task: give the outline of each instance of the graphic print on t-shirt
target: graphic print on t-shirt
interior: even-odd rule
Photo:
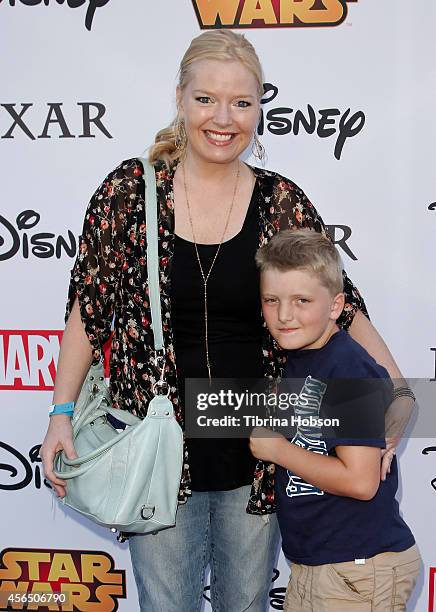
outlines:
[[[310,419],[319,419],[322,400],[327,387],[326,384],[310,376],[307,376],[294,409],[294,413],[297,424],[297,431],[291,442],[309,451],[318,453],[324,455],[328,454],[325,442],[321,438],[322,434],[321,427],[316,425],[310,424]],[[286,493],[288,497],[293,497],[307,495],[324,495],[324,492],[315,486],[304,481],[301,477],[297,476],[289,470],[287,470],[289,481],[286,488]]]

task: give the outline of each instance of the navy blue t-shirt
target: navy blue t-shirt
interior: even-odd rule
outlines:
[[[384,413],[392,398],[392,385],[387,371],[344,331],[337,331],[322,348],[289,351],[281,391],[296,392],[305,400],[293,407],[295,416],[304,418],[289,437],[293,442],[311,451],[334,456],[338,444],[385,447],[384,437],[367,434],[378,430],[374,425],[378,414],[384,422]],[[382,481],[374,498],[367,502],[322,491],[280,466],[276,466],[276,493],[278,518],[282,536],[284,554],[290,561],[308,565],[317,565],[342,562],[371,557],[382,552],[399,552],[407,549],[415,543],[411,531],[400,516],[398,503],[395,497],[398,485],[398,469],[395,456],[386,480]],[[326,418],[335,416],[335,405],[339,405],[339,414],[353,413],[353,422],[345,427],[346,432],[306,424],[309,416]],[[357,436],[358,431],[366,431],[365,435]],[[371,418],[367,416],[365,406],[369,409]]]

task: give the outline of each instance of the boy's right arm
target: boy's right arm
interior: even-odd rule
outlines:
[[[299,476],[306,482],[313,485],[322,490],[335,495],[350,497],[361,500],[371,500],[377,492],[380,482],[380,463],[381,451],[379,447],[341,445],[335,448],[337,456],[329,456],[314,452],[298,446],[290,442],[283,435],[261,428],[255,428],[250,439],[250,449],[254,456],[265,461],[269,461],[277,464]]]
[[[78,300],[76,299],[67,322],[61,344],[53,400],[54,405],[76,400],[92,360],[92,348],[84,329],[80,316]],[[43,443],[40,450],[40,454],[43,464],[45,476],[50,481],[58,496],[65,497],[65,481],[57,478],[53,472],[53,463],[56,452],[63,450],[70,459],[76,457],[72,437],[71,417],[63,414],[50,416],[49,426]]]

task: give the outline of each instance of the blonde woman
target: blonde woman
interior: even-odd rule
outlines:
[[[282,356],[263,325],[254,257],[256,250],[282,228],[310,227],[325,234],[324,223],[301,189],[286,177],[242,163],[240,157],[250,145],[260,157],[262,148],[256,137],[263,86],[261,65],[253,47],[243,36],[225,29],[205,32],[192,41],[181,62],[179,84],[176,91],[177,116],[171,125],[158,133],[148,155],[156,170],[159,211],[160,288],[167,353],[166,376],[179,423],[183,426],[184,412],[193,408],[183,405],[185,378],[279,376]],[[211,566],[211,602],[214,612],[265,612],[276,554],[278,533],[274,509],[273,466],[254,460],[246,440],[187,440],[176,527],[155,534],[130,537],[129,544],[142,612],[191,612],[201,608],[205,567]],[[102,346],[114,328],[111,356],[111,390],[114,406],[144,417],[157,374],[153,357],[147,286],[143,168],[139,159],[129,159],[111,172],[92,197],[86,214],[80,251],[71,278],[67,324],[60,353],[54,400],[59,405],[75,401],[90,363],[100,360]],[[349,279],[345,276],[346,307],[339,323],[396,377],[400,375],[387,349],[365,315],[365,304]],[[60,496],[64,496],[66,483],[55,478],[51,467],[55,451],[64,448],[69,456],[74,456],[69,415],[57,414],[52,419],[41,451],[47,476]]]

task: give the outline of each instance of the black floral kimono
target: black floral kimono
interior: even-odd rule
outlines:
[[[71,276],[67,309],[67,318],[77,295],[84,327],[92,346],[94,363],[102,358],[102,347],[112,335],[110,363],[110,388],[114,406],[144,418],[152,393],[151,388],[160,375],[155,366],[148,294],[143,168],[140,159],[131,159],[121,163],[103,182],[92,197],[86,213],[79,251]],[[166,350],[166,376],[177,419],[183,429],[184,421],[183,405],[178,395],[176,368],[171,320],[170,285],[170,272],[174,246],[174,213],[173,180],[176,164],[168,168],[161,162],[155,165],[159,214],[158,226],[161,304],[164,339]],[[275,173],[253,167],[258,185],[259,227],[259,246],[265,244],[278,230],[309,227],[325,234],[323,221],[300,188],[291,181]],[[274,511],[274,465],[258,462],[246,511],[253,514],[266,514]],[[275,378],[280,377],[284,353],[277,347],[264,324],[263,337],[263,351],[264,373],[266,377]],[[344,273],[345,308],[337,323],[346,329],[358,308],[366,314],[365,305],[358,291]],[[189,458],[185,449],[185,461],[180,490],[180,502],[185,502],[190,491]]]

